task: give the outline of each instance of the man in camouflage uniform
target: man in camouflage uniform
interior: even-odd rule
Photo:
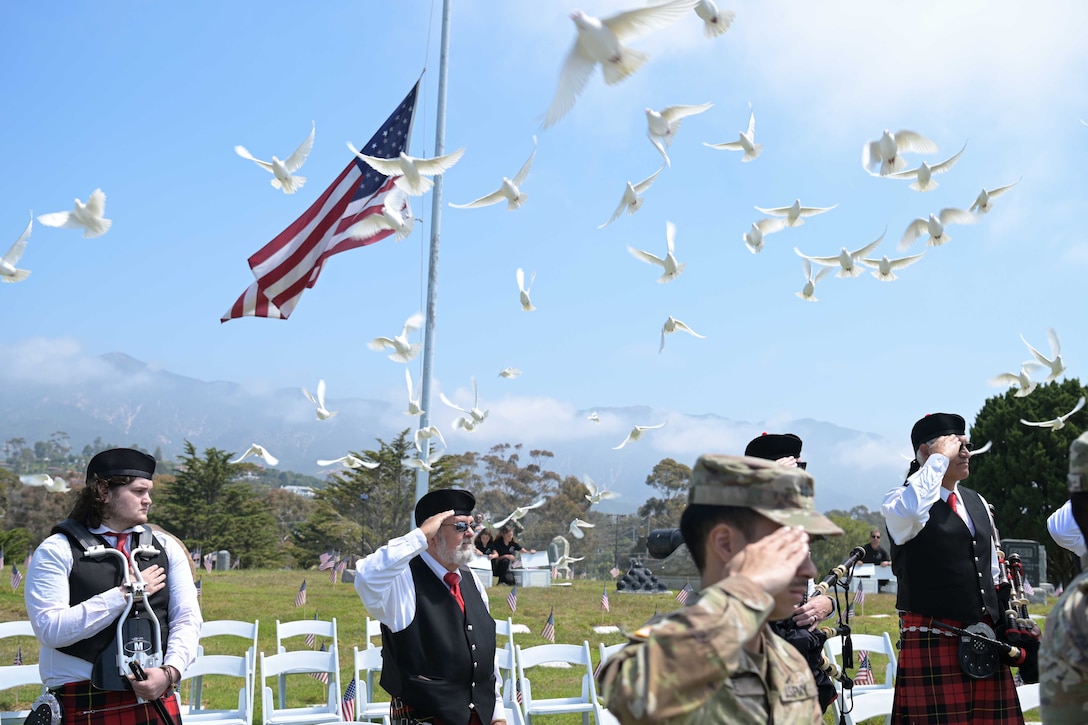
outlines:
[[[1040,675],[1041,716],[1044,723],[1082,725],[1088,721],[1088,567],[1083,572],[1070,584],[1047,618],[1044,636],[1040,651]],[[1084,433],[1071,444],[1068,481],[1073,515],[1082,531],[1088,533],[1088,433]],[[1088,566],[1088,556],[1081,555],[1082,566]]]
[[[767,622],[788,617],[806,595],[808,580],[818,573],[809,555],[808,535],[842,535],[842,530],[815,510],[813,480],[805,471],[754,458],[708,455],[697,460],[692,474],[687,506],[680,520],[681,533],[701,574],[700,599],[635,631],[628,646],[607,661],[599,677],[607,708],[623,723],[714,723],[798,725],[822,722],[816,686],[807,662],[792,646],[772,633]]]

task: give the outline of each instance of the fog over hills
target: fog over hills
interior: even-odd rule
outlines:
[[[232,382],[198,380],[150,366],[121,352],[100,356],[61,356],[16,369],[0,369],[5,395],[0,398],[0,441],[22,436],[29,443],[47,439],[56,431],[65,431],[77,450],[97,438],[120,445],[137,444],[152,451],[158,445],[168,459],[177,456],[187,439],[201,451],[212,446],[237,453],[258,442],[280,459],[279,468],[320,476],[326,470],[315,465],[318,458],[337,458],[350,451],[377,447],[376,439],[390,440],[403,428],[416,428],[419,419],[403,415],[405,389],[391,390],[386,400],[339,398],[330,390],[326,405],[338,415],[320,422],[299,388],[259,389]],[[608,512],[631,512],[654,492],[644,482],[655,464],[667,456],[691,466],[699,454],[707,452],[740,453],[751,438],[763,432],[794,432],[804,440],[803,456],[816,480],[818,509],[847,509],[860,504],[876,510],[884,493],[903,480],[909,445],[817,420],[733,421],[719,415],[650,409],[645,407],[597,408],[601,423],[588,421],[589,409],[579,409],[564,400],[498,395],[480,402],[491,413],[474,434],[453,430],[450,424],[458,413],[432,400],[432,423],[440,426],[452,452],[485,451],[498,443],[523,444],[523,462],[531,449],[546,449],[555,455],[545,466],[563,475],[590,475],[600,484],[623,495],[599,507]],[[665,421],[667,425],[618,451],[614,449],[635,424],[654,425]]]

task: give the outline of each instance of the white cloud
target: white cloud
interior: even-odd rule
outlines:
[[[40,383],[63,385],[114,382],[116,378],[113,368],[100,358],[85,351],[79,342],[71,338],[50,339],[38,337],[0,345],[0,360],[4,361],[0,369],[0,380],[9,383]]]

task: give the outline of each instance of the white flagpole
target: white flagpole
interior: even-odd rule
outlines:
[[[427,298],[426,302],[420,406],[424,412],[420,418],[419,428],[423,429],[430,425],[432,370],[433,366],[435,323],[437,300],[438,267],[443,183],[444,175],[440,174],[435,177],[432,193],[431,230],[429,252]],[[443,4],[438,77],[438,91],[434,155],[439,156],[444,153],[450,19],[450,0],[444,0]],[[424,468],[418,468],[416,477],[415,498],[417,502],[427,493],[429,486],[429,474]],[[419,454],[421,460],[427,461],[432,441],[428,438],[422,441],[422,450]]]

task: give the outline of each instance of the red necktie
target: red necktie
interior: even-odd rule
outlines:
[[[444,575],[444,580],[450,588],[451,593],[456,600],[462,612],[465,612],[465,605],[461,593],[459,584],[460,578],[456,572],[449,572]]]
[[[128,553],[127,541],[130,534],[128,533],[119,533],[108,531],[107,535],[111,536],[116,538],[116,543],[114,548],[123,553],[127,560],[129,551]]]
[[[954,492],[949,494],[947,501],[948,504],[956,515],[959,516],[958,512],[957,499],[956,493]]]

